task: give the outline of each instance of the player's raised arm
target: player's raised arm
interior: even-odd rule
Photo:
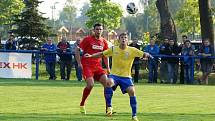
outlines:
[[[86,53],[84,56],[84,57],[89,58],[99,58],[103,56],[103,52],[97,52],[99,53],[91,54],[93,55]]]

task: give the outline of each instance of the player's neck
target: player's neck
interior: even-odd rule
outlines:
[[[95,36],[94,34],[94,38],[97,40],[98,40],[102,37],[100,36]]]
[[[127,48],[127,45],[119,45],[119,48],[123,50]]]

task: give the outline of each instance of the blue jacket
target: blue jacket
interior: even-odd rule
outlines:
[[[187,56],[193,56],[194,54],[194,51],[192,47],[188,48],[183,48],[181,54],[181,55],[186,56],[188,57],[185,57],[182,59],[184,63],[184,64],[189,65],[191,65],[192,61],[190,57]],[[190,52],[193,53],[193,54],[190,54]]]
[[[45,56],[45,61],[48,62],[55,62],[56,60],[56,54],[54,53],[46,53],[44,54]],[[56,52],[56,45],[54,44],[48,45],[50,44],[45,43],[47,44],[45,44],[41,47],[44,48],[48,49],[48,51],[46,52]]]
[[[147,52],[152,55],[156,55],[159,54],[160,49],[159,48],[156,44],[152,47],[151,45],[147,45],[144,49],[144,52]],[[154,57],[154,60],[158,60],[157,56],[155,59]]]
[[[7,50],[16,50],[16,44],[13,40],[12,43],[8,41],[7,41],[5,45],[4,44],[4,49]]]
[[[159,48],[157,45],[154,45],[152,48],[151,45],[147,45],[144,50],[144,52],[147,52],[152,55],[156,55],[159,54],[160,49]]]
[[[198,50],[198,54],[199,53],[212,54],[213,57],[214,54],[214,50],[212,46],[211,45],[207,46],[202,45],[202,47]],[[200,62],[205,62],[212,63],[215,61],[212,59],[206,58],[202,58],[201,57]]]

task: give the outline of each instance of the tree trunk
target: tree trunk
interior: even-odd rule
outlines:
[[[175,25],[170,13],[168,7],[167,0],[157,0],[156,2],[156,6],[160,15],[160,20],[161,18],[160,25],[160,31],[161,31],[160,33],[163,38],[170,38],[175,40],[176,42],[177,40],[177,35]]]
[[[206,39],[207,37],[210,41],[212,46],[213,44],[214,46],[214,32],[213,25],[212,14],[211,10],[212,11],[210,3],[212,2],[209,0],[199,0],[199,8],[200,16],[201,32],[202,40]]]

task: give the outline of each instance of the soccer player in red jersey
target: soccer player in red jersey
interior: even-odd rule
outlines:
[[[86,81],[86,86],[83,91],[82,99],[80,105],[80,112],[84,114],[86,114],[85,103],[85,101],[87,98],[89,96],[94,84],[94,80],[98,81],[99,82],[105,87],[109,86],[108,85],[107,80],[108,80],[106,72],[102,67],[101,62],[101,58],[87,58],[83,56],[80,59],[80,49],[82,49],[84,55],[85,53],[92,54],[99,52],[101,52],[108,49],[108,45],[106,40],[105,39],[101,37],[103,30],[103,26],[100,24],[95,24],[93,30],[94,34],[89,36],[88,36],[81,41],[79,47],[77,47],[75,51],[77,63],[78,62],[78,67],[82,68],[83,76]],[[103,58],[105,64],[107,69],[108,74],[110,71],[109,65],[108,58]]]

